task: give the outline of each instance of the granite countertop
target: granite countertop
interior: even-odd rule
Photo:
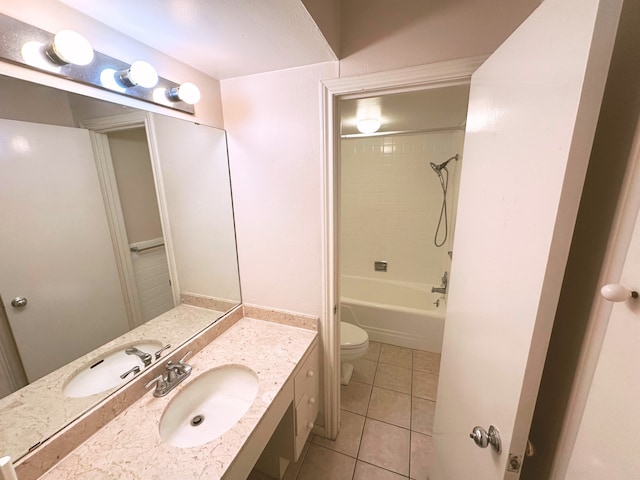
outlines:
[[[193,366],[192,375],[165,397],[157,398],[148,393],[109,423],[40,478],[44,480],[89,479],[93,480],[108,479],[190,478],[220,479],[232,462],[241,452],[245,443],[257,426],[273,400],[280,391],[317,337],[316,331],[248,318],[243,318],[186,362]],[[243,365],[258,373],[259,387],[256,400],[241,420],[230,430],[214,441],[192,448],[177,448],[163,442],[159,436],[158,425],[164,409],[179,391],[205,371],[227,364]]]
[[[81,398],[68,398],[62,393],[65,383],[78,371],[86,367],[87,363],[98,359],[117,348],[124,348],[129,345],[154,339],[164,345],[170,343],[177,346],[219,318],[224,313],[185,305],[180,305],[139,327],[126,333],[103,346],[83,356],[0,400],[0,443],[3,455],[9,455],[15,459],[22,457],[32,446],[50,437],[121,386],[115,387],[104,392]]]

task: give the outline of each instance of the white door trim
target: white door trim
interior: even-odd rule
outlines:
[[[322,168],[323,194],[321,207],[323,220],[322,271],[322,312],[320,332],[324,349],[324,407],[325,433],[328,438],[335,438],[338,432],[340,409],[340,390],[339,386],[340,366],[340,349],[338,316],[333,315],[334,305],[338,304],[337,292],[338,272],[336,266],[339,253],[336,239],[337,225],[336,209],[337,205],[336,179],[339,156],[340,135],[337,103],[340,97],[347,98],[365,97],[374,94],[386,94],[431,88],[435,88],[468,83],[473,73],[488,57],[480,56],[357,76],[327,80],[321,83],[322,115],[322,131],[324,150],[324,159]]]
[[[142,317],[133,268],[129,251],[129,243],[126,231],[121,204],[117,187],[111,154],[107,134],[90,130],[89,134],[94,154],[98,176],[105,205],[110,234],[116,255],[117,268],[124,295],[124,302],[127,313],[129,328],[132,329],[141,324]]]
[[[151,161],[160,216],[171,282],[172,292],[175,306],[180,304],[180,291],[167,208],[157,144],[154,132],[152,114],[142,111],[87,120],[80,122],[81,127],[89,129],[95,154],[101,186],[105,200],[105,205],[113,241],[116,249],[118,268],[126,293],[127,298],[125,302],[128,312],[131,311],[135,324],[132,328],[141,324],[142,315],[139,308],[138,296],[128,242],[114,175],[107,139],[97,140],[100,136],[93,133],[106,133],[135,128],[145,128]],[[108,158],[104,153],[106,147]]]

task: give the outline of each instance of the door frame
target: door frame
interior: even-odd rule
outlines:
[[[146,133],[154,180],[167,258],[174,305],[180,305],[180,290],[169,222],[168,211],[164,190],[159,156],[157,150],[151,114],[146,112],[134,112],[81,121],[80,126],[89,130],[99,178],[104,199],[107,216],[116,255],[116,261],[125,299],[125,305],[130,319],[131,329],[143,324],[132,261],[113,166],[107,135],[108,133],[136,128],[144,128]]]
[[[339,272],[337,267],[339,256],[338,242],[339,224],[338,208],[339,204],[338,189],[340,133],[340,122],[338,101],[342,98],[356,98],[374,95],[388,94],[443,87],[469,83],[475,70],[486,60],[487,56],[477,56],[460,59],[357,76],[321,81],[323,162],[322,167],[322,262],[322,304],[320,332],[324,349],[323,364],[325,437],[334,439],[338,432],[340,417],[340,353],[338,300]]]

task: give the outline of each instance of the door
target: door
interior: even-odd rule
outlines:
[[[28,380],[33,381],[122,334],[129,329],[102,197],[88,132],[80,129],[6,120],[0,121],[0,293]],[[17,297],[26,297],[27,303],[22,307],[13,307],[10,302]]]
[[[472,76],[453,259],[434,430],[434,459],[429,478],[433,480],[475,478],[485,480],[516,479],[525,447],[562,281],[616,31],[622,1],[574,0],[546,0]],[[469,437],[475,425],[489,429],[490,425],[497,427],[502,441],[502,452],[478,448]],[[513,472],[507,472],[509,454],[521,457],[513,462]]]
[[[594,306],[594,310],[602,312],[596,319],[590,337],[592,354],[596,355],[598,340],[602,342],[583,414],[565,475],[566,480],[632,479],[638,478],[640,470],[640,437],[637,433],[640,429],[640,376],[637,371],[640,360],[640,323],[639,318],[640,304],[637,298],[604,307]],[[632,169],[631,187],[625,199],[620,202],[622,213],[611,237],[611,249],[604,267],[607,282],[617,282],[633,290],[640,290],[640,178],[640,158],[636,157]],[[598,333],[606,328],[603,339]],[[607,317],[606,307],[612,307]]]

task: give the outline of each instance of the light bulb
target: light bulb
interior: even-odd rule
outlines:
[[[89,42],[83,36],[76,32],[71,30],[62,30],[55,34],[53,41],[45,50],[46,54],[53,62],[61,65],[72,64],[83,66],[91,63],[94,57],[94,52]]]
[[[195,104],[200,100],[201,96],[199,88],[194,84],[189,82],[185,82],[179,86],[171,89],[167,91],[167,96],[170,100],[175,101],[182,101],[186,103],[191,105]]]
[[[147,62],[143,61],[134,61],[129,68],[118,72],[117,75],[122,84],[128,87],[139,86],[146,88],[153,88],[158,82],[158,76],[157,72],[153,66]]]
[[[381,126],[381,123],[379,119],[370,118],[368,119],[362,119],[357,122],[357,128],[361,133],[365,134],[369,134],[378,131]]]

